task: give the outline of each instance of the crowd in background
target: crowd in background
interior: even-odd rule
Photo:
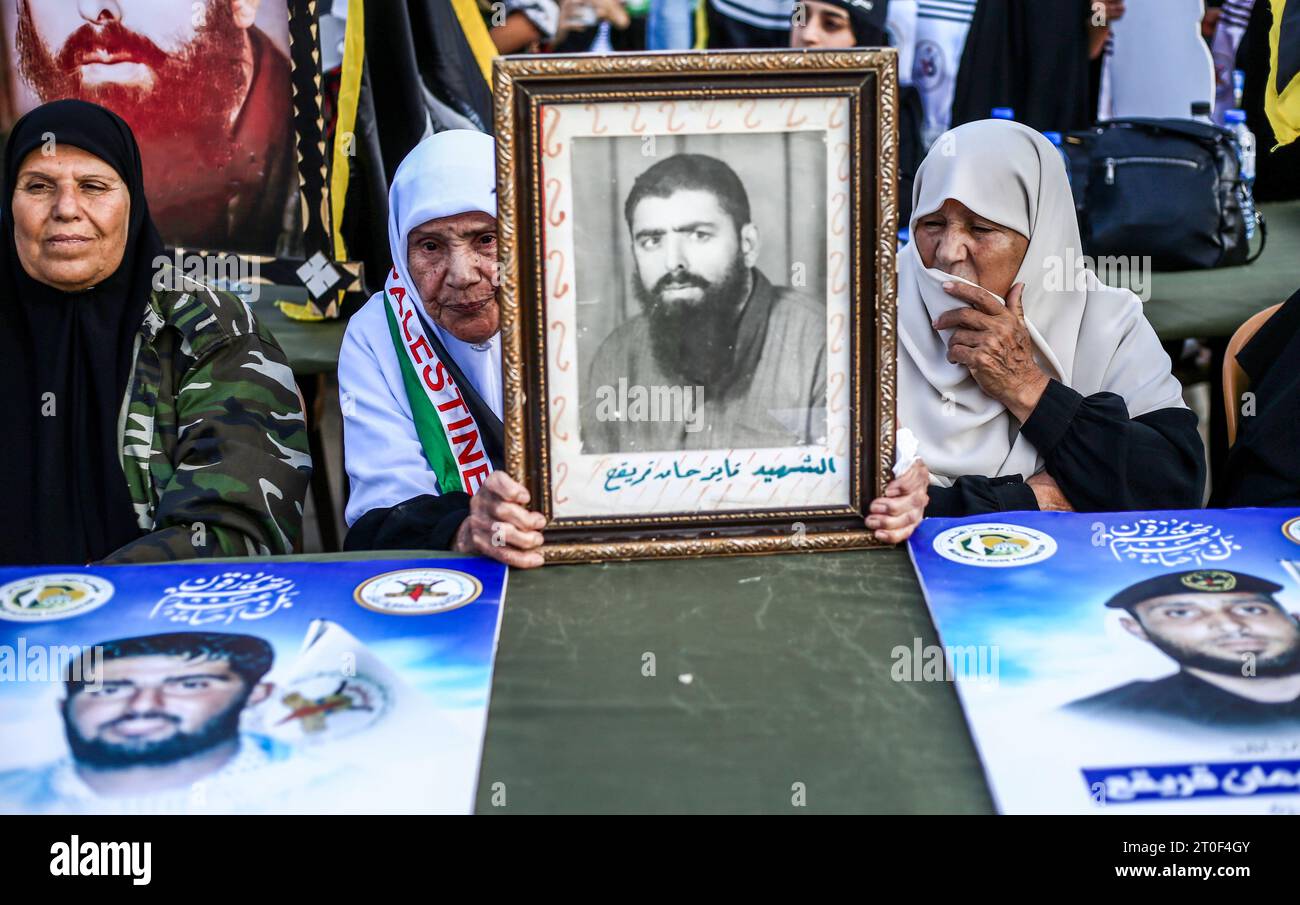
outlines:
[[[339,64],[324,59],[329,140],[348,167],[340,229],[352,259],[364,261],[374,295],[351,316],[337,365],[350,495],[347,549],[455,549],[526,567],[542,565],[544,515],[526,510],[531,494],[505,471],[496,191],[491,53],[896,46],[900,66],[900,198],[915,203],[898,256],[897,426],[920,444],[863,519],[878,541],[904,542],[923,517],[1033,510],[1116,511],[1195,509],[1205,501],[1206,455],[1195,414],[1137,294],[1092,272],[1054,286],[1049,265],[1071,259],[1104,224],[1129,244],[1163,237],[1176,253],[1209,246],[1204,268],[1242,264],[1253,218],[1251,178],[1260,201],[1296,196],[1296,144],[1277,150],[1270,122],[1294,140],[1295,92],[1284,112],[1270,76],[1270,3],[1166,0],[1160,5],[1098,0],[496,0],[484,7],[431,1],[353,5],[341,42],[355,48],[348,92],[333,89]],[[0,495],[13,509],[0,549],[10,562],[148,561],[219,555],[276,555],[298,548],[312,460],[305,410],[288,356],[240,298],[171,270],[145,194],[144,153],[124,118],[83,98],[59,98],[34,107],[14,124],[5,147],[0,246],[0,363],[8,370],[5,421],[15,437],[0,468]],[[709,386],[702,417],[716,428],[772,426],[769,449],[810,444],[773,414],[825,408],[826,377],[812,376],[810,398],[783,403],[771,391],[795,349],[812,375],[825,359],[825,315],[802,293],[775,287],[757,267],[757,233],[743,182],[722,159],[682,151],[644,170],[624,210],[632,246],[643,313],[611,347],[606,387],[641,372],[653,386]],[[1300,379],[1292,366],[1300,339],[1299,291],[1231,358],[1249,378],[1251,400],[1212,506],[1300,506]],[[1108,131],[1135,145],[1097,155],[1082,220],[1074,168],[1060,165],[1063,141],[1105,140]],[[1180,159],[1166,134],[1181,131],[1209,144]],[[727,383],[731,371],[756,373],[766,359],[771,382]],[[1276,72],[1286,75],[1300,43],[1290,31]],[[1141,113],[1143,97],[1159,95],[1167,112]],[[684,448],[652,437],[641,451]]]
[[[1126,15],[1126,0],[858,0],[847,2],[775,0],[505,0],[505,16],[492,17],[491,4],[482,2],[498,52],[618,52],[648,50],[723,49],[842,46],[842,35],[852,34],[852,46],[892,46],[898,50],[905,132],[910,108],[920,117],[917,163],[934,139],[952,126],[989,117],[995,107],[1014,110],[1015,119],[1040,131],[1064,133],[1085,128],[1113,113],[1115,41],[1112,26]],[[1240,104],[1262,149],[1276,144],[1262,106],[1268,70],[1269,3],[1255,0],[1206,0],[1200,33],[1213,55],[1218,89],[1213,116],[1222,125],[1227,110]],[[1295,148],[1260,156],[1255,198],[1262,201],[1300,197],[1300,173]],[[1234,93],[1233,72],[1245,74]]]

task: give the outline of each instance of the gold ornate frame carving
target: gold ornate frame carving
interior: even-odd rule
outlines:
[[[897,184],[898,150],[896,51],[884,49],[836,51],[751,51],[507,57],[494,60],[494,108],[498,179],[498,223],[506,470],[529,488],[533,506],[547,517],[544,554],[548,563],[871,548],[883,546],[864,525],[865,510],[891,480],[895,441]],[[648,102],[839,95],[848,99],[851,118],[851,264],[849,506],[556,519],[550,483],[544,262],[539,225],[542,211],[539,107],[543,104],[622,100]]]

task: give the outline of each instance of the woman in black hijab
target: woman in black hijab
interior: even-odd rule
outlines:
[[[76,100],[59,100],[34,109],[15,124],[6,146],[0,264],[0,423],[4,433],[0,456],[0,562],[82,564],[103,559],[147,535],[173,486],[158,488],[158,494],[134,494],[124,471],[124,436],[133,381],[143,350],[154,362],[159,321],[166,327],[173,300],[154,289],[155,279],[170,275],[161,239],[151,219],[144,189],[140,152],[126,122],[100,106]],[[146,560],[176,556],[249,552],[248,544],[207,543],[188,548],[170,542]],[[252,319],[242,303],[195,283],[191,298],[207,293],[212,306]],[[160,446],[135,420],[131,442],[148,451]],[[180,387],[157,387],[148,400],[161,403]],[[167,441],[172,462],[178,472],[183,453]],[[280,352],[271,339],[256,346],[266,355]],[[253,543],[271,553],[284,544]],[[201,334],[183,337],[191,350]],[[197,363],[186,359],[181,374]],[[142,420],[153,426],[152,410]]]

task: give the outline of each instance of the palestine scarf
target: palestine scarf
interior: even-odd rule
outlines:
[[[441,494],[462,491],[472,495],[492,470],[485,429],[499,434],[503,399],[500,334],[480,344],[467,343],[433,323],[427,332],[422,312],[425,307],[407,267],[408,236],[413,229],[428,221],[475,211],[496,215],[495,178],[495,143],[489,135],[469,130],[448,130],[421,141],[402,162],[395,175],[389,197],[389,241],[393,264],[385,285],[386,316],[403,376],[403,382],[425,458],[437,477]],[[474,395],[486,403],[492,423],[483,424],[475,414]]]

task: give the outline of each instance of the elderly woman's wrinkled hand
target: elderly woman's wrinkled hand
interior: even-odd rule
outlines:
[[[453,551],[485,556],[516,568],[537,568],[545,563],[541,550],[544,540],[541,530],[545,525],[545,516],[524,508],[531,502],[528,490],[504,471],[494,471],[470,499],[470,514],[462,523],[453,541]]]
[[[918,459],[903,475],[888,484],[884,496],[874,500],[869,509],[866,526],[874,530],[876,539],[893,544],[902,543],[909,538],[922,518],[929,501],[928,492],[930,473],[924,462]]]
[[[952,296],[968,303],[970,307],[953,309],[942,314],[933,324],[936,330],[954,330],[948,341],[948,361],[966,366],[984,393],[1002,403],[1021,424],[1025,422],[1036,406],[1050,380],[1034,360],[1034,345],[1025,322],[1022,301],[1024,284],[1020,283],[1012,287],[1004,306],[989,292],[964,283],[946,282],[943,289]]]

